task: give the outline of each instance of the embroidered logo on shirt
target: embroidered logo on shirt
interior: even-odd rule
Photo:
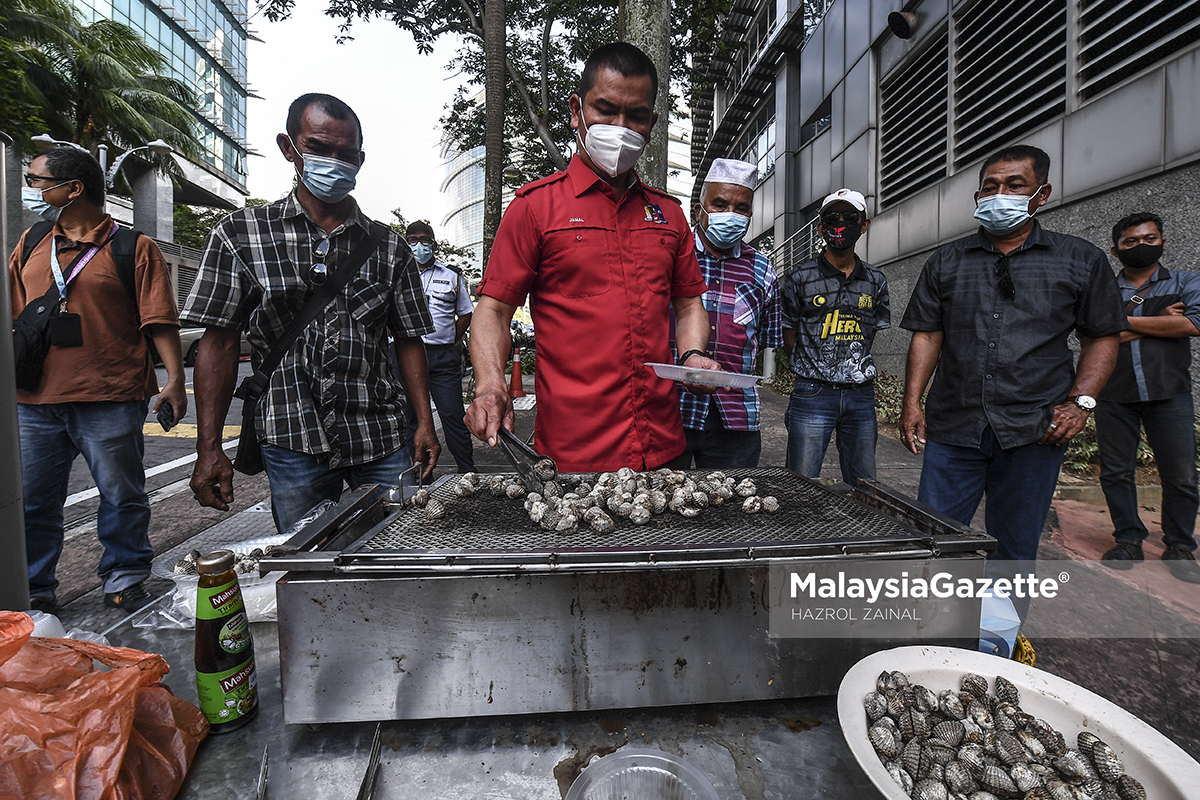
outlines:
[[[569,222],[574,223],[583,223],[584,219],[580,217],[573,217],[569,219]]]
[[[825,305],[827,301],[825,297],[819,295],[814,297],[812,301],[814,306],[821,307]]]
[[[858,308],[873,308],[873,297],[868,294],[863,294],[859,296]]]
[[[826,315],[822,325],[821,339],[825,339],[832,334],[839,340],[860,340],[864,339],[858,319],[854,315],[842,316],[839,309],[835,310]]]
[[[658,224],[668,224],[668,221],[665,217],[660,206],[655,204],[648,204],[644,206],[646,214],[645,220],[654,222]]]

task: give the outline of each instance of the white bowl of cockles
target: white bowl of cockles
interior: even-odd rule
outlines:
[[[838,716],[848,746],[871,781],[886,798],[922,800],[1184,800],[1200,797],[1200,764],[1154,728],[1109,701],[1069,681],[1021,663],[970,650],[930,646],[909,646],[878,652],[859,661],[844,677],[838,692]]]

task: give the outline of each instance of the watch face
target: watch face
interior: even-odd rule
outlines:
[[[1077,405],[1083,409],[1089,411],[1093,410],[1096,406],[1096,401],[1093,397],[1085,395],[1081,395],[1076,398]]]

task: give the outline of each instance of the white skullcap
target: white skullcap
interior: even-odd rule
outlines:
[[[757,170],[756,166],[747,162],[731,159],[718,158],[713,161],[705,179],[704,183],[725,183],[743,186],[752,190],[755,189],[755,181]]]

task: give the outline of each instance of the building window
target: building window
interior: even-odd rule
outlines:
[[[1184,49],[1200,40],[1200,2],[1192,0],[1079,0],[1079,98],[1086,100]]]
[[[742,135],[730,150],[733,158],[755,164],[757,168],[757,181],[761,184],[773,171],[775,160],[775,145],[776,141],[774,96],[772,94],[765,102],[761,110],[750,123],[744,127]]]
[[[944,27],[931,37],[930,45],[891,74],[880,87],[880,204],[886,207],[912,195],[944,178],[947,174],[948,122],[948,29]]]
[[[961,167],[987,155],[1001,144],[1013,140],[1065,112],[1067,67],[1067,0],[1029,0],[1020,6],[1008,0],[983,0],[965,7],[955,15],[955,83],[954,87],[955,167]]]
[[[801,128],[799,146],[804,146],[830,127],[832,116],[832,109],[831,96],[827,96],[818,108],[809,119]]]

